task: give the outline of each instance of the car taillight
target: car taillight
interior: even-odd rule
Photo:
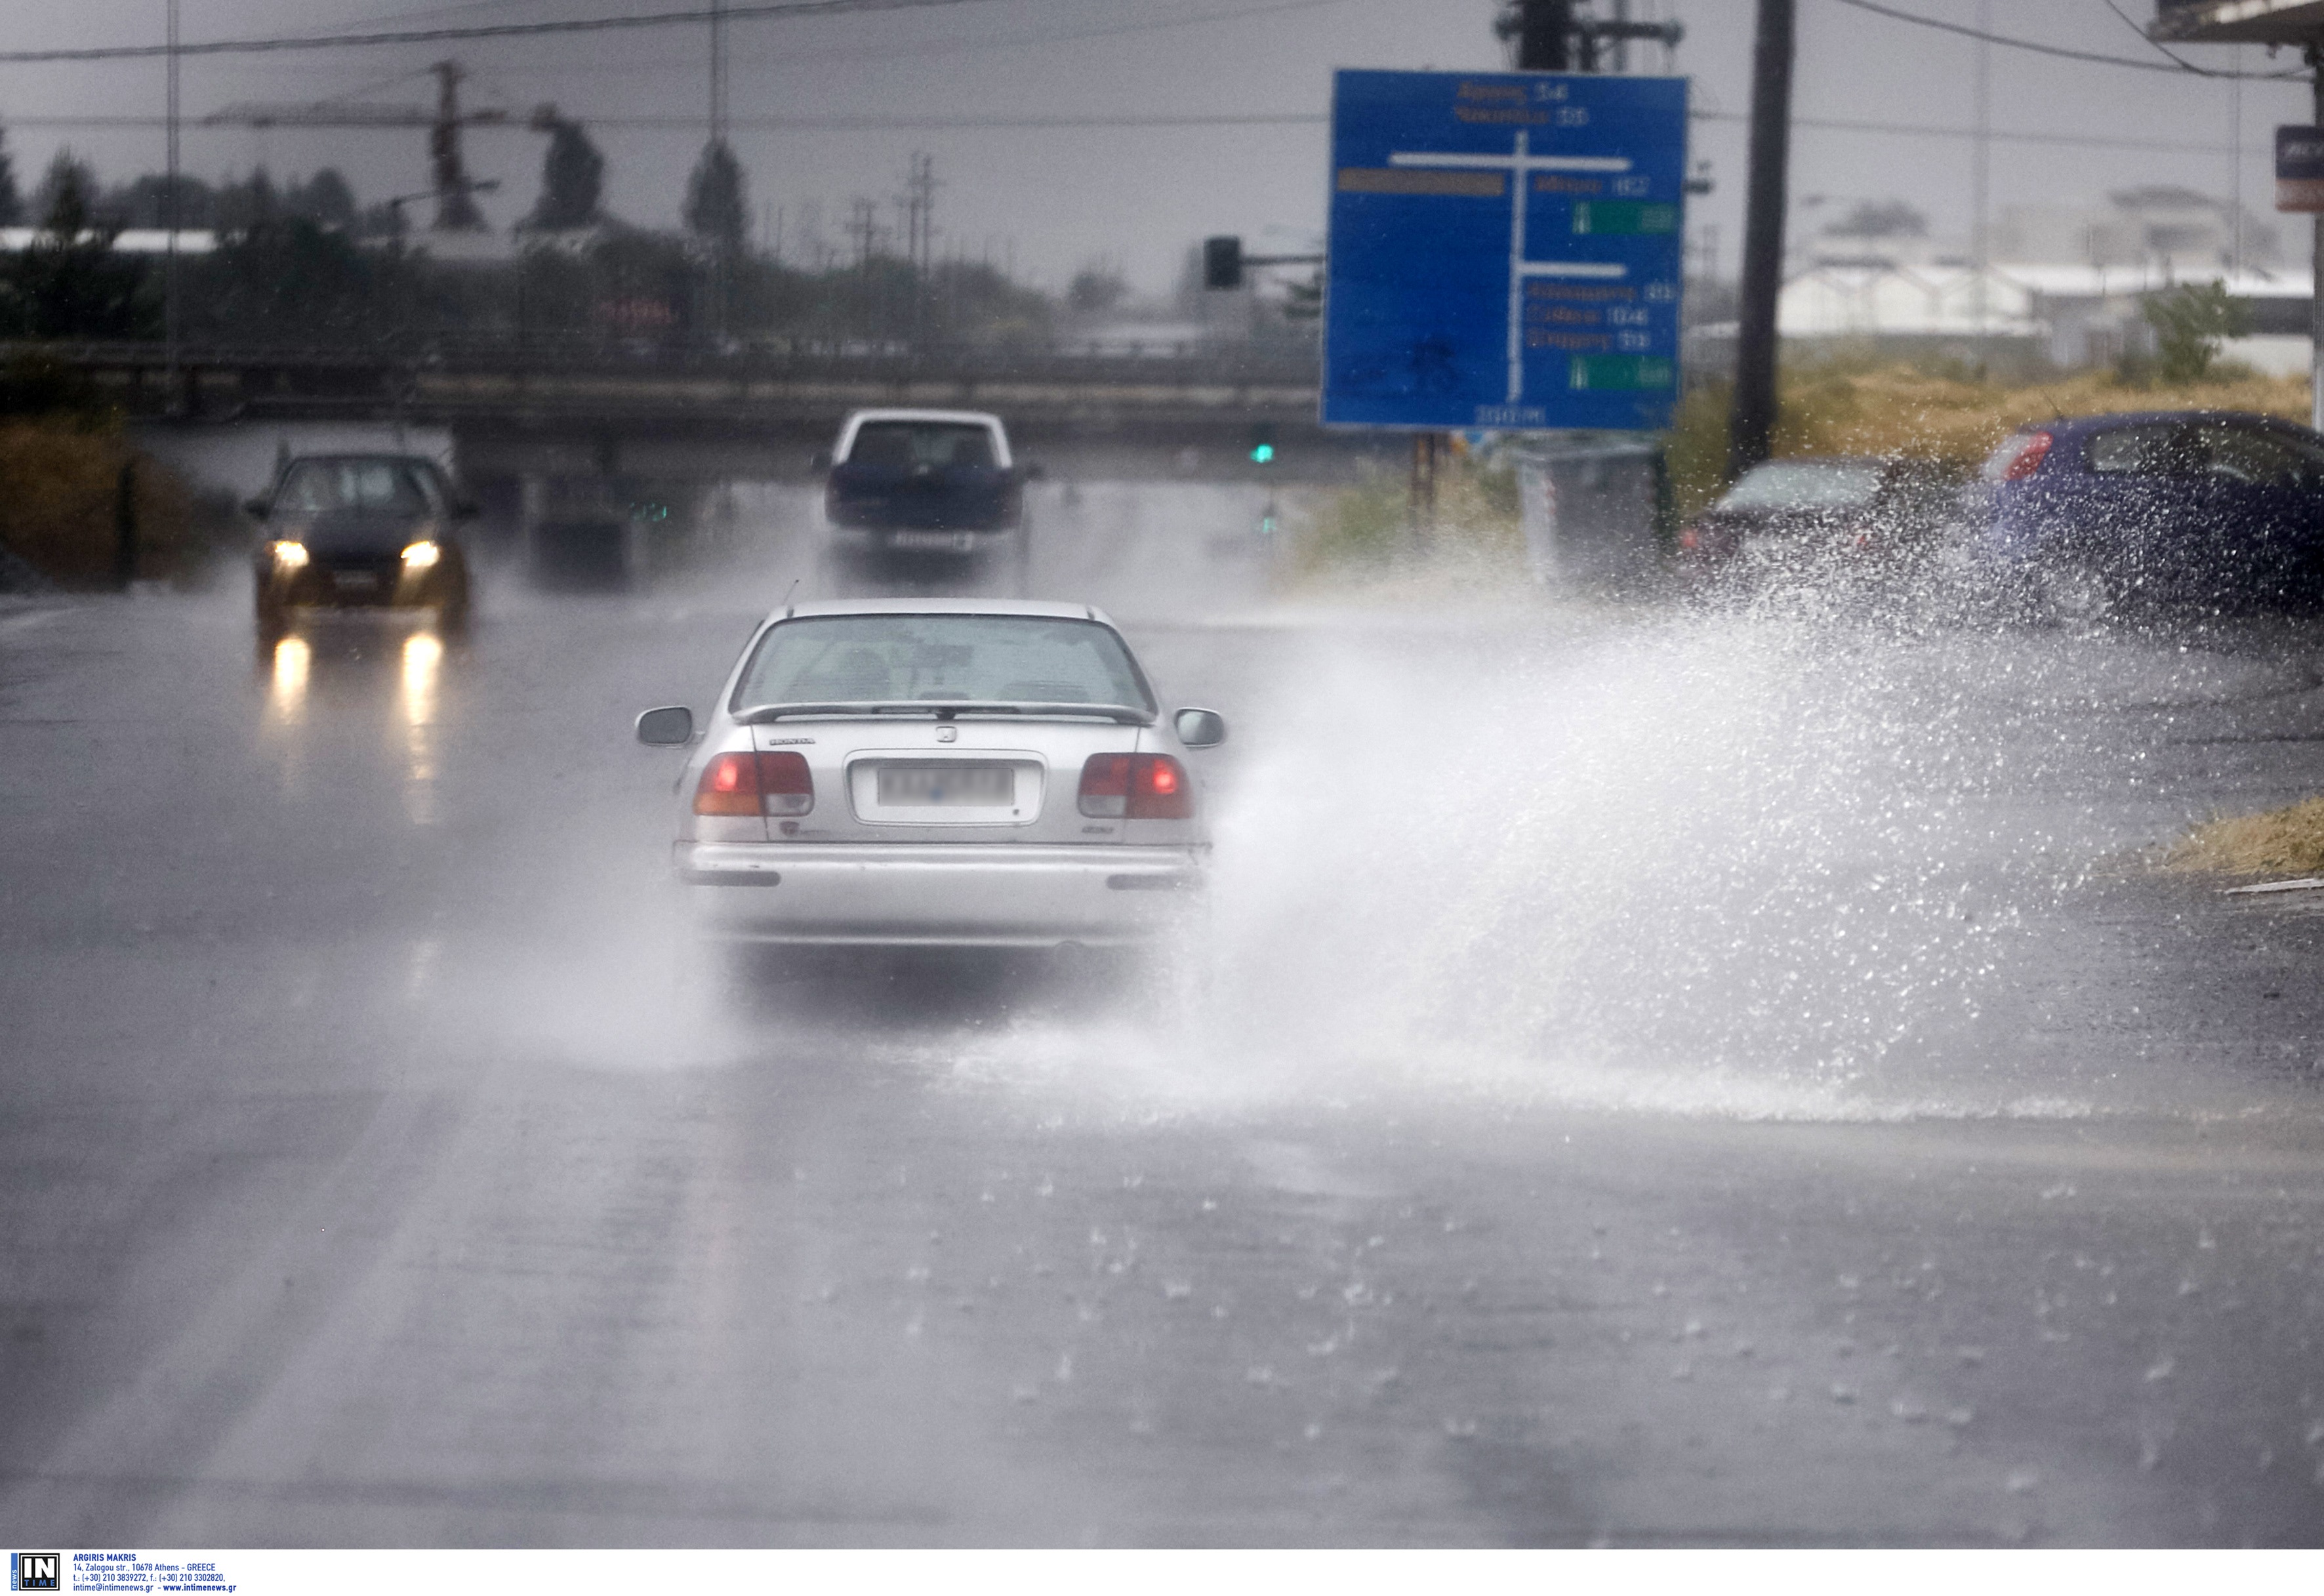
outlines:
[[[2003,472],[2003,481],[2019,481],[2031,477],[2040,467],[2054,442],[2053,436],[2045,430],[2029,434],[2019,450],[2010,461]]]
[[[696,815],[758,816],[763,815],[795,816],[810,812],[814,804],[812,777],[804,756],[792,751],[768,752],[732,752],[718,754],[705,767],[692,807]]]
[[[1689,522],[1681,528],[1678,536],[1678,544],[1683,550],[1694,551],[1701,546],[1701,532],[1698,524]]]
[[[1079,811],[1088,816],[1139,819],[1185,819],[1194,814],[1192,785],[1184,766],[1167,754],[1109,754],[1092,755],[1084,765],[1079,790]]]

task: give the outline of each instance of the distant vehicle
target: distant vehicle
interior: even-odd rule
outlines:
[[[476,513],[436,464],[424,457],[383,454],[346,454],[297,457],[286,462],[270,493],[249,501],[245,507],[269,533],[254,558],[255,619],[262,637],[279,636],[300,607],[432,606],[445,630],[458,630],[467,619],[471,591],[466,555],[452,529]]]
[[[1711,507],[1682,528],[1678,540],[1682,565],[1697,575],[1748,576],[1890,571],[1931,554],[1957,514],[1958,478],[1939,461],[1880,457],[1812,457],[1767,460],[1743,474]]]
[[[1087,605],[1005,601],[890,599],[797,604],[770,616],[746,645],[699,734],[687,707],[649,709],[636,723],[641,743],[695,747],[681,778],[674,863],[708,938],[741,944],[1026,947],[1133,946],[1162,936],[1200,895],[1208,843],[1187,752],[1223,742],[1227,726],[1215,712],[1191,707],[1165,715],[1127,642],[1107,617]]]
[[[2053,615],[2094,614],[2121,604],[2146,602],[2228,608],[2312,607],[2324,599],[2324,435],[2273,417],[2230,412],[2172,411],[2119,414],[2058,420],[2018,429],[1992,451],[1969,497],[1971,568],[2004,596]]]
[[[865,556],[945,557],[969,560],[1004,551],[1024,560],[1029,535],[1024,503],[1024,484],[1040,475],[1039,468],[1017,464],[1002,421],[991,413],[935,410],[866,410],[848,416],[831,451],[817,457],[817,466],[826,470],[825,509],[835,549]]]

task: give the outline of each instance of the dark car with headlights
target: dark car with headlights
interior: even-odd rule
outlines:
[[[1989,456],[1970,497],[1970,567],[1994,595],[2050,618],[2070,618],[2135,604],[2187,605],[2218,609],[2314,608],[2324,602],[2324,435],[2272,416],[2228,411],[2154,411],[2065,419],[2019,428]]]
[[[255,615],[262,636],[278,635],[289,626],[294,611],[308,607],[423,607],[432,609],[447,631],[464,626],[470,604],[467,558],[453,528],[475,514],[437,464],[422,456],[347,454],[296,457],[284,464],[271,491],[245,506],[268,532],[254,558]]]
[[[1698,576],[1839,575],[1891,571],[1915,564],[1935,550],[1957,514],[1958,478],[1939,461],[1888,457],[1801,457],[1766,461],[1746,472],[1706,511],[1682,528],[1678,540],[1682,565]]]

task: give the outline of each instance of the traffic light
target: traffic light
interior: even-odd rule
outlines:
[[[1253,425],[1250,437],[1250,458],[1255,464],[1264,466],[1272,464],[1276,457],[1276,429],[1272,422],[1260,422]]]
[[[1243,261],[1241,239],[1235,235],[1207,237],[1203,245],[1204,285],[1207,290],[1231,290],[1241,288],[1243,281]]]

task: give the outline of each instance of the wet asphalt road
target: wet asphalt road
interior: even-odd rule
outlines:
[[[503,577],[464,647],[393,625],[325,623],[257,661],[234,592],[0,613],[0,1518],[19,1541],[116,1544],[2324,1544],[2324,918],[2153,875],[2135,854],[2192,817],[2299,797],[2324,779],[2324,633],[2258,624],[2164,633],[1988,633],[1821,614],[1806,604],[1711,618],[1479,604],[1270,601],[1240,501],[1195,490],[1095,490],[1047,521],[1035,586],[1121,615],[1167,698],[1225,710],[1236,734],[1205,770],[1220,834],[1217,902],[1196,978],[1094,991],[1047,964],[920,960],[813,971],[706,1001],[662,872],[672,760],[628,741],[636,708],[704,697],[807,554],[790,539],[633,596],[540,596]]]

